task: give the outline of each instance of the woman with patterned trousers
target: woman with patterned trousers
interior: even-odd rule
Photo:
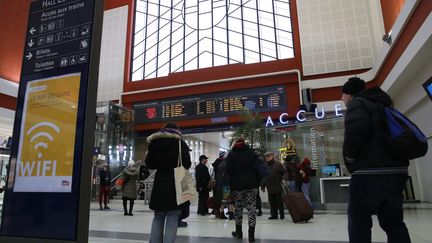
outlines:
[[[256,196],[258,191],[259,179],[255,172],[255,164],[258,158],[254,151],[246,144],[244,138],[238,138],[227,157],[226,173],[229,175],[229,183],[235,202],[235,224],[236,230],[232,234],[235,238],[242,239],[243,235],[242,230],[243,207],[248,210],[248,242],[255,242],[256,210],[255,211],[256,203]]]

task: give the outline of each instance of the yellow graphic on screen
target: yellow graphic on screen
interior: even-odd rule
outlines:
[[[21,131],[14,187],[14,191],[51,192],[70,192],[72,179],[75,144],[76,127],[79,95],[80,79],[80,74],[78,73],[41,80],[31,81],[27,85],[23,111],[23,117],[21,125]]]

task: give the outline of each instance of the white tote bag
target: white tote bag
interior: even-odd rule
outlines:
[[[181,144],[181,140],[179,140],[179,148],[178,163],[176,168],[174,168],[175,187],[176,191],[176,195],[177,205],[179,205],[187,201],[192,199],[195,193],[195,189],[193,177],[192,176],[187,169],[185,169],[182,165]]]

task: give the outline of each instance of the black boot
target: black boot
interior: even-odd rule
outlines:
[[[257,216],[262,216],[262,211],[263,210],[259,209],[256,215]]]
[[[127,206],[127,200],[125,199],[123,199],[123,201],[124,215],[127,216],[128,215]]]
[[[254,238],[255,231],[255,227],[249,226],[248,233],[248,242],[255,242],[255,236]]]
[[[236,225],[236,231],[232,232],[232,236],[238,239],[242,239],[243,234],[242,233],[242,226],[240,225]]]
[[[130,205],[129,214],[127,215],[132,216],[133,216],[132,209],[133,211],[134,201],[135,200],[130,200]]]

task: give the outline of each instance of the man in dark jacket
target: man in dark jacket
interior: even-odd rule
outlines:
[[[210,179],[210,175],[208,169],[206,165],[208,161],[208,157],[202,154],[199,158],[200,163],[196,166],[196,185],[198,193],[198,207],[197,214],[204,216],[210,213],[208,211],[207,203],[209,196],[209,189],[208,187]]]
[[[264,153],[264,157],[267,163],[267,165],[271,174],[265,181],[265,186],[267,189],[270,206],[270,211],[271,217],[268,219],[278,219],[278,211],[279,209],[280,219],[284,219],[284,208],[282,198],[282,189],[281,184],[283,175],[287,173],[283,165],[279,162],[274,160],[274,154],[275,153],[271,152]]]
[[[342,88],[342,99],[347,107],[345,122],[345,130],[343,148],[344,161],[347,168],[352,174],[349,190],[348,225],[350,242],[366,243],[371,242],[372,214],[377,214],[380,226],[386,232],[389,242],[411,242],[406,225],[403,221],[402,194],[407,178],[407,168],[409,161],[395,157],[386,148],[386,126],[384,120],[383,108],[392,105],[392,101],[389,95],[377,87],[366,89],[365,81],[355,77],[349,79]]]
[[[150,242],[167,242],[171,243],[175,242],[177,232],[178,220],[180,213],[180,209],[177,203],[174,176],[174,168],[177,167],[180,152],[178,148],[181,148],[181,160],[182,166],[186,169],[190,169],[191,163],[188,146],[182,139],[179,129],[175,123],[167,123],[162,130],[153,134],[146,139],[149,142],[148,151],[145,162],[149,169],[157,169],[154,179],[154,183],[151,195],[149,208],[155,211],[151,229],[150,238]]]
[[[236,231],[232,232],[232,234],[235,238],[242,239],[243,234],[242,231],[242,225],[243,209],[245,206],[248,211],[248,223],[249,229],[248,233],[249,237],[249,242],[255,242],[255,237],[254,237],[256,221],[256,198],[260,181],[255,171],[255,167],[258,157],[254,151],[246,144],[244,138],[238,138],[232,149],[229,153],[227,159],[226,173],[228,174],[230,188],[235,201],[235,223]]]

